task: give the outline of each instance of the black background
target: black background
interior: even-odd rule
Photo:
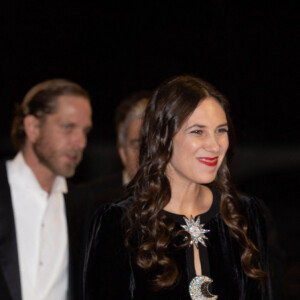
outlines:
[[[111,1],[107,3],[61,2],[52,4],[40,1],[36,4],[2,4],[1,33],[1,112],[0,125],[2,138],[9,135],[10,123],[15,102],[20,102],[28,89],[38,82],[51,78],[60,77],[71,79],[83,85],[90,93],[93,101],[95,130],[90,138],[97,140],[111,140],[114,133],[112,123],[113,112],[118,102],[131,92],[144,88],[153,88],[168,77],[184,73],[188,73],[202,77],[216,85],[231,101],[233,116],[238,132],[239,143],[299,143],[297,115],[298,89],[296,85],[297,57],[300,49],[296,47],[297,18],[296,1],[277,4],[273,1],[153,1],[136,3]]]
[[[10,3],[0,2],[1,50],[0,127],[1,157],[6,157],[13,153],[9,138],[10,127],[15,103],[21,102],[27,90],[40,81],[52,78],[66,78],[79,83],[89,91],[92,99],[94,128],[91,134],[86,156],[74,180],[88,180],[95,176],[104,175],[116,168],[111,166],[117,158],[114,142],[113,113],[119,101],[130,93],[142,89],[152,89],[168,77],[185,73],[199,76],[211,82],[228,97],[231,103],[233,120],[237,131],[237,156],[233,163],[233,174],[239,187],[264,199],[271,210],[277,225],[281,243],[292,266],[299,265],[299,219],[298,215],[300,150],[299,125],[299,89],[296,80],[299,67],[297,60],[299,53],[296,36],[299,31],[297,1],[184,1],[150,1],[130,2],[126,1],[64,2]],[[292,267],[293,277],[299,281],[299,266],[296,271]]]

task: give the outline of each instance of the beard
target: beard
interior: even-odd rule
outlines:
[[[42,138],[39,138],[33,145],[33,150],[39,161],[43,165],[49,169],[53,174],[61,176],[68,178],[74,176],[76,168],[80,162],[82,158],[82,150],[60,150],[53,149],[53,147]],[[63,157],[70,157],[75,158],[71,161],[65,161]]]

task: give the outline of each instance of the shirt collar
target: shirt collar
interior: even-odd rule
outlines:
[[[11,165],[12,175],[18,178],[23,180],[19,181],[21,182],[27,187],[32,188],[38,190],[43,190],[33,172],[30,167],[26,164],[23,154],[20,150],[15,157],[11,162]],[[51,190],[51,194],[56,192],[67,193],[68,191],[67,183],[65,178],[61,176],[56,176]]]
[[[127,185],[130,181],[130,178],[128,173],[125,168],[124,170],[123,168],[122,176],[123,186]]]
[[[61,176],[56,176],[56,177],[51,190],[51,193],[57,193],[55,192],[62,193],[67,193],[68,191],[67,183],[65,178]]]

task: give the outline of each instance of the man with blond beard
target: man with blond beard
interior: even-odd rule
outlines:
[[[83,151],[87,143],[87,135],[92,126],[92,111],[88,93],[76,83],[62,79],[54,79],[37,84],[26,95],[22,104],[17,108],[12,127],[12,140],[19,153],[13,159],[0,163],[0,299],[5,300],[50,300],[81,299],[81,264],[79,260],[83,246],[83,234],[86,230],[90,212],[94,209],[89,207],[80,192],[70,187],[65,179],[74,175],[76,167],[81,160]]]

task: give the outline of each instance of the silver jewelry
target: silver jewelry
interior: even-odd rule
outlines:
[[[181,225],[191,236],[191,240],[190,245],[195,244],[195,245],[198,249],[198,245],[199,241],[203,246],[207,247],[206,246],[204,239],[209,239],[204,234],[211,231],[203,228],[204,224],[200,224],[200,216],[194,220],[194,219],[191,215],[191,219],[189,221],[185,216],[184,219],[187,225]]]
[[[206,276],[197,276],[195,277],[194,277],[189,286],[189,292],[192,300],[215,300],[219,297],[216,295],[211,294],[208,289],[209,285],[213,280]]]

